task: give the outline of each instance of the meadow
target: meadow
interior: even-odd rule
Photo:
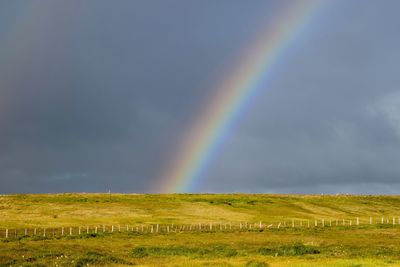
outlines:
[[[322,195],[318,196],[300,195],[197,194],[177,194],[165,195],[133,194],[59,194],[25,195],[0,195],[0,242],[0,266],[210,266],[400,266],[400,196],[378,196]],[[73,235],[34,235],[30,234],[4,237],[4,229],[9,229],[10,233],[15,229],[61,229],[75,226]],[[103,225],[123,228],[113,232],[100,230]],[[76,234],[77,227],[90,227],[89,233]],[[148,227],[158,225],[165,231],[151,232]],[[146,226],[147,231],[134,231]],[[195,230],[198,225],[203,226],[202,230]],[[210,223],[215,227],[207,230]],[[94,227],[98,227],[98,231],[94,232]],[[166,225],[170,231],[166,233]],[[129,231],[124,228],[127,224]]]

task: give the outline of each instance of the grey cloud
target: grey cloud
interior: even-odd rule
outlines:
[[[262,23],[281,7],[273,1],[122,1],[115,3],[104,1],[72,1],[56,3],[44,2],[34,9],[36,13],[23,13],[24,1],[0,3],[0,39],[7,38],[7,42],[0,42],[1,55],[4,59],[0,65],[0,193],[86,191],[151,192],[159,182],[158,177],[174,156],[186,132],[215,90],[215,84],[223,77],[262,29]],[[199,191],[220,192],[368,193],[398,193],[400,146],[399,93],[400,38],[397,33],[399,3],[395,0],[377,4],[363,1],[342,2],[332,1],[297,39],[276,66],[266,86],[236,124],[205,176]]]

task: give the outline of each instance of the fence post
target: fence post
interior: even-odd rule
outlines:
[[[212,231],[212,223],[210,223],[210,231]]]
[[[382,215],[381,224],[384,224],[384,217]]]
[[[322,227],[325,227],[325,221],[326,220],[322,219]]]
[[[357,217],[356,222],[357,226],[359,226],[359,217]]]
[[[98,227],[96,225],[95,230],[96,235],[97,233],[97,231]]]
[[[61,230],[61,235],[64,236],[64,227],[62,227]]]
[[[292,219],[292,228],[296,227],[295,226],[294,219]]]
[[[114,230],[114,226],[112,225],[111,231],[113,234]]]
[[[27,229],[25,227],[24,236],[27,236]]]
[[[34,228],[34,235],[35,237],[37,233],[37,229],[35,228]]]
[[[5,236],[6,239],[8,239],[8,229],[6,229]]]
[[[81,235],[81,226],[79,226],[78,231],[78,235]]]
[[[315,227],[319,226],[318,225],[318,223],[316,219],[315,221]]]
[[[393,225],[395,225],[395,217],[393,215]]]
[[[46,234],[46,228],[44,228],[43,231],[43,235],[45,238]]]
[[[370,216],[370,225],[372,225],[372,216]]]
[[[72,227],[70,227],[69,230],[69,234],[71,237],[72,233]]]
[[[129,232],[129,225],[126,225],[126,231]]]

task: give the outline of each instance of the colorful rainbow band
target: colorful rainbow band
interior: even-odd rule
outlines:
[[[216,156],[222,144],[230,134],[232,127],[240,114],[242,114],[253,98],[262,90],[267,89],[266,83],[269,77],[273,72],[273,67],[291,44],[295,42],[297,34],[305,27],[322,1],[315,0],[307,1],[295,0],[289,5],[277,20],[268,23],[265,30],[259,37],[251,48],[237,64],[237,68],[216,87],[215,93],[188,133],[186,138],[183,142],[172,165],[162,174],[161,180],[162,186],[157,188],[157,192],[192,192],[198,190],[201,182],[209,165]]]

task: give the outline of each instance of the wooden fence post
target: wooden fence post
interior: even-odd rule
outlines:
[[[81,226],[79,226],[78,231],[78,235],[81,235]]]
[[[294,219],[292,219],[292,228],[296,227],[295,226]]]
[[[37,230],[38,229],[34,228],[34,236],[36,236]]]
[[[111,231],[113,234],[114,230],[114,225],[112,225]]]
[[[372,217],[370,215],[370,225],[372,225]]]
[[[359,226],[359,216],[358,218],[357,216],[356,221],[357,226]]]
[[[69,230],[69,234],[71,237],[72,233],[72,227],[70,227]]]
[[[46,237],[46,228],[44,228],[43,231],[43,236]]]
[[[322,219],[322,227],[325,227],[325,221],[326,220]]]
[[[5,236],[6,239],[8,239],[8,231],[10,230],[6,229]]]
[[[96,235],[97,233],[97,231],[98,227],[96,225],[95,230]]]
[[[61,236],[64,236],[64,227],[62,227],[61,230]]]

